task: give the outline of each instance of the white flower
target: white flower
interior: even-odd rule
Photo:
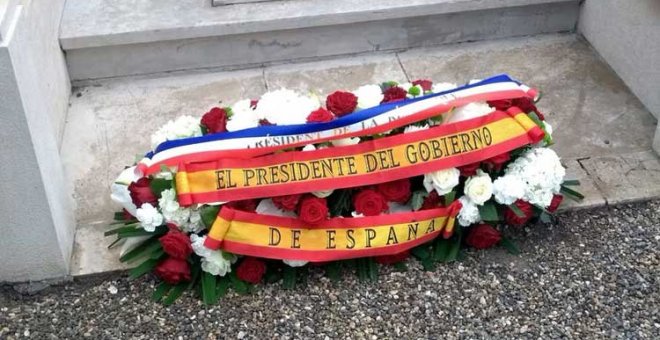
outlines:
[[[357,213],[356,211],[354,211],[351,213],[352,217],[356,218],[360,218],[365,216],[361,213]]]
[[[336,147],[344,146],[348,146],[357,144],[361,141],[359,137],[353,137],[351,138],[345,138],[334,140],[331,141],[332,145]]]
[[[553,194],[559,193],[565,174],[565,169],[561,164],[560,160],[556,153],[552,150],[547,148],[534,148],[527,151],[514,161],[508,165],[505,171],[507,175],[517,176],[525,185],[525,193],[522,199],[534,205],[545,208],[550,204]]]
[[[287,259],[283,260],[284,263],[291,267],[301,267],[307,264],[308,262],[309,261],[301,260],[285,260]]]
[[[479,212],[477,205],[472,202],[467,196],[463,196],[459,198],[460,203],[461,201],[462,206],[457,217],[457,219],[460,225],[466,227],[478,222],[481,220]]]
[[[174,224],[182,229],[185,229],[191,215],[190,209],[181,207],[180,206],[177,200],[176,193],[174,189],[167,189],[161,192],[161,197],[158,202],[166,222]]]
[[[231,261],[225,258],[222,251],[218,250],[210,252],[209,256],[201,258],[201,266],[202,270],[216,276],[224,276],[231,271]]]
[[[330,190],[317,191],[311,192],[313,195],[319,198],[325,198],[331,195],[334,191],[333,189],[328,189]]]
[[[451,192],[453,188],[459,184],[459,180],[460,172],[457,168],[449,168],[425,174],[423,183],[426,190],[430,193],[434,188],[440,197],[441,196]]]
[[[151,146],[154,151],[158,145],[168,140],[173,140],[197,136],[201,136],[202,133],[199,119],[188,115],[177,118],[175,121],[170,120],[162,127],[151,136]]]
[[[196,254],[201,257],[206,257],[210,256],[211,252],[213,252],[214,251],[204,246],[204,242],[205,242],[207,236],[199,236],[196,234],[192,234],[190,235],[191,245],[195,254]]]
[[[273,203],[272,199],[262,199],[256,208],[255,212],[258,214],[267,215],[279,216],[286,217],[296,217],[295,213],[289,211],[285,211],[280,209]]]
[[[358,99],[358,103],[357,107],[360,109],[364,109],[380,105],[380,104],[384,97],[381,89],[379,85],[370,84],[372,85],[364,85],[352,92]]]
[[[426,124],[422,126],[412,125],[410,125],[406,127],[405,126],[404,133],[406,133],[418,131],[429,129],[429,125],[427,124]]]
[[[413,211],[412,206],[404,204],[402,204],[394,202],[389,202],[388,205],[390,214],[407,212],[411,212]]]
[[[473,102],[475,103],[470,103],[464,106],[458,107],[451,112],[451,116],[447,121],[447,123],[452,123],[483,116],[487,115],[495,110],[486,103],[484,102]]]
[[[158,211],[155,207],[148,203],[143,203],[141,207],[136,211],[136,217],[140,223],[140,226],[145,230],[149,232],[154,232],[157,227],[163,224],[163,217]]]
[[[251,106],[251,99],[245,99],[235,103],[233,106],[231,106],[232,115],[228,121],[226,127],[228,131],[236,131],[255,127],[259,126],[259,119],[257,114]]]
[[[169,171],[162,171],[157,173],[153,176],[156,178],[168,180],[172,180],[174,176],[173,172]]]
[[[125,209],[132,215],[135,216],[137,208],[133,202],[129,192],[128,187],[131,183],[137,181],[140,177],[136,172],[136,167],[134,166],[123,170],[111,186],[111,199],[115,202],[119,204]]]
[[[465,183],[464,191],[465,193],[471,201],[478,205],[482,205],[492,197],[493,189],[493,184],[490,176],[486,173],[479,169],[476,175],[468,178]]]
[[[308,116],[313,111],[317,110],[320,106],[318,99],[308,96],[301,95],[291,90],[284,89],[268,92],[261,97],[255,110],[258,119],[267,119],[271,124],[282,125],[305,124]]]
[[[201,215],[199,211],[200,210],[188,209],[190,213],[188,221],[179,226],[181,230],[191,233],[195,233],[199,232],[204,229],[204,226],[201,219]]]
[[[302,151],[312,151],[316,150],[316,147],[312,144],[308,144],[303,147]]]
[[[493,183],[493,194],[496,202],[501,203],[499,204],[509,205],[513,203],[517,200],[523,197],[525,193],[525,183],[516,176],[508,174],[503,176],[496,179]]]
[[[452,90],[458,87],[457,86],[457,85],[453,83],[434,83],[432,87],[432,91],[433,93],[437,93]]]

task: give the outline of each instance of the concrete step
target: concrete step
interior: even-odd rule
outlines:
[[[656,121],[617,76],[584,41],[572,34],[539,36],[450,45],[439,48],[414,49],[401,53],[385,53],[308,63],[292,64],[229,72],[191,72],[163,77],[138,77],[103,80],[75,89],[71,101],[61,152],[68,180],[75,184],[78,228],[71,274],[82,275],[122,268],[116,254],[103,248],[112,240],[103,238],[102,234],[117,207],[110,201],[109,185],[121,170],[149,147],[149,135],[166,121],[184,114],[200,116],[219,101],[229,104],[241,98],[256,98],[268,89],[283,87],[326,94],[338,88],[351,89],[367,83],[378,83],[389,80],[403,81],[429,77],[438,82],[464,83],[468,80],[505,72],[545,92],[540,107],[554,128],[557,143],[554,147],[563,158],[571,177],[582,180],[581,191],[588,197],[581,203],[568,205],[572,208],[583,208],[660,196],[660,160],[651,150]]]
[[[579,0],[364,0],[293,0],[250,3],[213,7],[211,1],[190,1],[170,0],[148,1],[116,0],[68,0],[62,20],[60,42],[66,53],[70,75],[73,80],[92,79],[205,68],[233,69],[272,63],[378,51],[399,50],[415,47],[574,30],[578,16]]]

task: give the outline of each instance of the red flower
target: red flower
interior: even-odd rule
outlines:
[[[155,275],[156,275],[164,281],[170,284],[176,284],[182,281],[190,281],[190,268],[188,263],[184,260],[169,257],[163,261],[156,266],[154,270]]]
[[[489,105],[497,110],[501,111],[505,111],[512,106],[513,102],[513,100],[509,99],[503,99],[501,100],[486,101]]]
[[[263,261],[258,259],[254,257],[246,257],[238,266],[236,270],[236,274],[238,278],[244,281],[249,283],[256,284],[260,282],[262,278],[266,271],[266,265]]]
[[[394,181],[379,184],[376,188],[378,192],[379,192],[389,201],[404,204],[410,199],[411,194],[410,183],[410,179],[404,179],[400,180]]]
[[[223,108],[213,107],[209,112],[205,113],[201,120],[201,125],[205,126],[209,133],[214,133],[225,132],[227,131],[226,127],[228,118],[227,113]]]
[[[329,211],[327,205],[326,199],[317,197],[313,195],[307,195],[301,199],[298,210],[298,215],[301,220],[308,224],[313,225],[317,224],[325,220],[327,216]]]
[[[260,119],[258,122],[259,126],[268,126],[277,125],[273,123],[272,123],[266,119]]]
[[[259,101],[258,99],[252,99],[250,102],[250,108],[254,109],[252,110],[256,109],[257,105]]]
[[[469,229],[469,233],[466,239],[466,244],[472,247],[479,249],[484,249],[489,248],[497,244],[501,240],[501,236],[500,232],[488,224],[479,224]]]
[[[396,254],[389,255],[377,256],[373,259],[378,263],[381,264],[395,264],[403,261],[408,258],[410,253],[407,250]]]
[[[521,226],[530,220],[533,215],[533,208],[531,204],[525,201],[521,200],[517,200],[513,204],[521,210],[524,216],[520,216],[516,215],[514,211],[510,208],[506,208],[504,212],[504,218],[507,224],[514,226]]]
[[[438,207],[441,206],[441,201],[440,197],[437,192],[437,191],[433,190],[425,197],[421,207],[420,210],[424,210],[433,209]]]
[[[136,218],[129,212],[125,209],[122,209],[123,215],[123,219],[126,220],[132,220]]]
[[[341,91],[336,91],[326,97],[326,107],[332,112],[339,117],[340,117],[353,112],[357,105],[358,99],[353,93]]]
[[[534,101],[530,98],[526,97],[520,97],[522,98],[517,98],[512,101],[512,106],[516,106],[526,113],[533,112],[535,112],[537,116],[538,116],[540,120],[545,120],[543,114],[539,111],[535,105]]]
[[[552,199],[551,203],[550,204],[547,208],[547,211],[551,213],[555,212],[559,207],[562,201],[563,201],[563,197],[564,196],[555,194]]]
[[[380,193],[372,189],[364,189],[353,197],[353,204],[357,213],[362,214],[366,216],[375,216],[388,209],[387,201],[384,196]]]
[[[387,88],[384,93],[384,97],[381,103],[386,103],[398,101],[403,100],[405,99],[407,95],[407,91],[406,91],[402,88],[397,86],[394,86]]]
[[[484,161],[488,168],[492,170],[499,171],[502,169],[503,165],[511,159],[510,154],[507,152],[498,155],[494,157],[488,159]]]
[[[289,195],[273,197],[272,200],[275,206],[283,210],[294,211],[301,197],[301,194],[292,194],[294,195]]]
[[[133,203],[139,208],[145,203],[148,203],[154,206],[157,206],[158,199],[153,193],[150,187],[150,180],[144,176],[137,181],[130,184],[128,188]]]
[[[160,237],[159,240],[165,253],[169,255],[173,258],[184,260],[190,255],[193,251],[190,240],[186,234],[175,229],[170,229],[168,233]]]
[[[307,118],[307,123],[322,122],[326,122],[330,121],[334,119],[334,115],[326,109],[320,108],[310,113]]]
[[[431,91],[432,89],[432,84],[433,84],[431,80],[419,79],[412,82],[413,87],[414,86],[418,85],[421,86],[424,92]]]
[[[248,200],[232,201],[225,204],[225,205],[231,208],[238,210],[249,212],[255,212],[258,203],[256,199],[246,199]]]
[[[457,168],[460,172],[460,175],[464,177],[468,177],[476,175],[477,171],[480,167],[480,162],[475,162],[477,163],[468,164]]]

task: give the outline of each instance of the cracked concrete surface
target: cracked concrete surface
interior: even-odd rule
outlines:
[[[219,101],[228,104],[243,98],[256,98],[266,91],[284,87],[324,94],[336,89],[350,90],[367,83],[378,83],[388,80],[404,81],[420,78],[430,78],[437,82],[461,82],[506,72],[543,92],[544,96],[539,106],[554,128],[555,149],[562,157],[570,178],[581,179],[585,200],[579,203],[567,202],[567,209],[585,208],[651,198],[660,195],[660,160],[651,150],[656,121],[616,75],[585,42],[573,35],[550,35],[462,44],[392,53],[320,61],[302,64],[292,64],[242,71],[213,73],[193,72],[161,78],[126,78],[93,83],[78,89],[72,97],[61,153],[69,180],[75,183],[78,227],[72,274],[77,275],[120,269],[116,254],[107,251],[98,245],[110,243],[101,234],[116,207],[109,200],[109,184],[125,165],[132,163],[135,156],[148,150],[149,135],[168,120],[184,114],[200,116]]]

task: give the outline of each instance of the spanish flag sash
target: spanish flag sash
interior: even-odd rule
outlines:
[[[470,164],[542,140],[544,133],[524,112],[514,107],[505,112],[497,111],[488,115],[460,122],[438,126],[429,129],[376,139],[355,145],[322,149],[311,151],[292,151],[248,159],[236,158],[223,158],[214,161],[179,165],[179,171],[176,175],[176,187],[180,205],[185,205],[231,201],[368,185],[412,177],[438,170]]]
[[[293,218],[263,215],[236,210],[226,207],[221,209],[205,240],[205,247],[212,249],[220,249],[236,254],[276,259],[303,260],[316,262],[340,260],[344,259],[394,254],[402,252],[429,241],[441,235],[446,238],[451,237],[454,227],[455,218],[461,206],[460,201],[455,201],[448,207],[412,212],[367,217],[347,218],[333,218],[314,226],[305,225],[301,220]]]

